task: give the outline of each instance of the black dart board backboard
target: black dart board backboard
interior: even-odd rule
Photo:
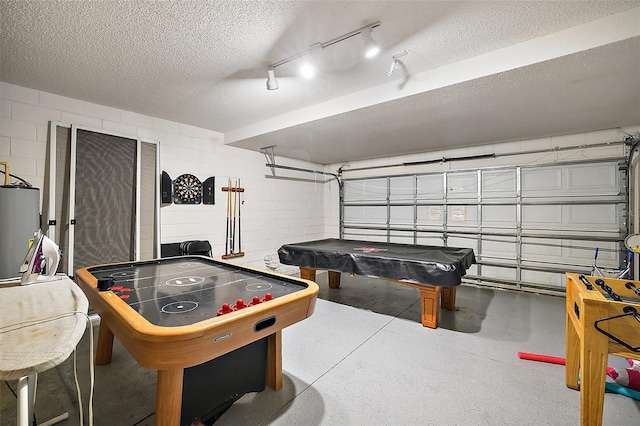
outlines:
[[[182,174],[173,181],[173,198],[175,204],[200,204],[202,200],[202,184],[198,178],[191,174]]]

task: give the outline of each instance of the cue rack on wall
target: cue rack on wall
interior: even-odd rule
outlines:
[[[224,259],[244,256],[241,245],[241,215],[242,195],[246,189],[240,187],[240,179],[233,182],[229,177],[227,186],[222,188],[222,192],[227,192],[227,214],[225,244],[225,254],[221,256]],[[236,252],[236,244],[238,250]]]

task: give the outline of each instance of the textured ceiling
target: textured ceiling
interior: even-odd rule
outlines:
[[[640,124],[640,1],[520,1],[516,2],[390,1],[213,1],[167,2],[109,1],[76,2],[0,0],[0,81],[223,132],[228,143],[253,150],[276,144],[275,154],[325,164],[607,128]],[[357,36],[324,49],[316,57],[324,68],[312,82],[294,76],[295,61],[275,69],[280,87],[277,91],[266,91],[266,69],[271,64],[377,20],[383,24],[372,32],[383,50],[372,62],[361,57],[362,40]],[[405,49],[409,53],[391,78],[387,75],[392,55]]]

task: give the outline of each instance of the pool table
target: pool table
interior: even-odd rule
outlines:
[[[422,325],[431,328],[437,328],[440,306],[449,310],[455,310],[456,287],[460,284],[468,268],[476,262],[473,249],[406,244],[340,239],[324,239],[283,245],[278,251],[280,262],[284,264],[299,266],[302,278],[315,281],[316,269],[328,270],[329,287],[334,288],[340,287],[340,273],[346,273],[381,278],[402,284],[418,288],[420,292]]]

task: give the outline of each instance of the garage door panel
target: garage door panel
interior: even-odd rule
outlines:
[[[390,225],[408,226],[412,226],[414,223],[414,206],[391,206],[390,209]]]
[[[447,207],[447,213],[448,223],[451,225],[477,226],[477,206],[457,205],[451,205]]]
[[[565,277],[564,273],[559,273],[542,271],[534,270],[522,270],[522,281],[548,287],[563,289],[565,288]]]
[[[521,247],[522,253],[522,258],[523,262],[548,262],[555,263],[558,259],[562,258],[563,252],[562,247],[551,245],[548,240],[540,241],[537,245],[534,241],[523,242]]]
[[[487,237],[482,239],[482,250],[483,258],[490,258],[510,260],[515,260],[517,256],[517,247],[515,238],[500,240]]]
[[[344,222],[351,224],[362,224],[369,225],[373,224],[375,225],[386,224],[387,220],[387,206],[350,206],[345,208],[344,213]]]
[[[416,243],[422,245],[438,246],[442,246],[443,244],[443,240],[441,236],[431,235],[432,236],[419,235],[417,238]]]
[[[578,225],[589,228],[596,229],[616,230],[619,229],[619,218],[618,205],[575,205],[571,206],[566,206],[567,216],[567,222],[571,225]]]
[[[344,202],[382,201],[386,201],[387,197],[387,181],[386,177],[381,179],[373,179],[350,181],[345,182],[344,189]]]
[[[444,196],[444,174],[431,174],[428,175],[417,176],[417,200],[443,200]]]
[[[394,201],[403,202],[401,201],[409,202],[413,202],[415,198],[415,178],[412,176],[406,176],[404,177],[395,177],[389,179],[389,196],[390,200]]]
[[[483,199],[499,199],[512,198],[517,195],[516,174],[516,169],[509,169],[507,170],[498,170],[482,171],[482,177],[481,181],[482,195]]]
[[[562,207],[561,205],[526,205],[522,207],[522,227],[525,228],[538,229],[542,227],[552,226],[554,228],[561,228],[563,224]]]
[[[499,227],[512,230],[516,228],[517,224],[517,210],[515,205],[498,205],[494,206],[482,206],[482,223],[483,227]]]
[[[616,164],[607,163],[609,164],[583,165],[579,165],[572,167],[566,168],[567,178],[567,186],[566,191],[571,194],[589,194],[597,193],[603,195],[615,195],[619,193],[620,185],[618,168]]]
[[[527,168],[522,170],[522,196],[549,196],[550,194],[557,193],[562,190],[562,170],[557,167],[546,167],[548,168],[535,169]]]
[[[394,232],[390,235],[390,239],[389,241],[393,243],[406,244],[413,244],[414,240],[414,237],[412,232]]]
[[[467,237],[459,236],[452,236],[447,239],[447,246],[451,247],[464,248],[470,248],[475,250],[477,247],[477,243],[475,239]],[[440,245],[443,245],[441,241]]]
[[[444,207],[439,205],[435,206],[419,206],[417,210],[417,224],[422,225],[432,225],[443,226],[444,222]]]
[[[447,198],[452,199],[477,199],[478,193],[478,181],[477,172],[465,172],[463,173],[449,173],[447,176]]]
[[[516,276],[516,270],[513,268],[509,268],[493,266],[483,265],[482,270],[482,275],[486,275],[496,279],[501,280],[515,281],[517,277]]]

